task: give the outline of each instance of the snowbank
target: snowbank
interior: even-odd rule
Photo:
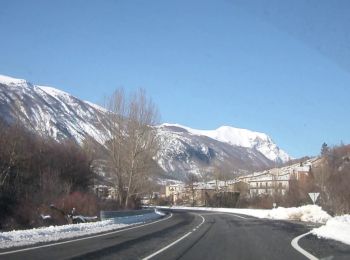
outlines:
[[[275,219],[296,220],[306,222],[322,223],[326,223],[331,217],[327,212],[323,211],[321,207],[316,205],[304,205],[306,206],[287,208],[279,207],[275,209],[270,210],[270,211],[266,217],[266,218]]]
[[[158,209],[168,209],[183,210],[202,211],[222,212],[225,213],[234,213],[248,215],[253,216],[259,218],[266,218],[267,215],[270,210],[260,209],[248,209],[228,208],[222,208],[202,207],[195,207],[175,206],[170,207],[164,206],[157,206]]]
[[[312,234],[316,235],[319,237],[330,239],[333,239],[344,243],[350,245],[350,215],[345,215],[341,216],[337,216],[330,219],[329,219],[325,225],[320,227],[313,230],[312,229]]]
[[[72,238],[115,230],[134,225],[146,222],[160,218],[165,215],[163,212],[156,210],[154,212],[147,214],[121,217],[90,223],[84,223],[67,225],[46,227],[34,229],[5,232],[0,232],[0,248],[6,248],[30,245],[42,242],[52,242],[64,239],[68,239]]]
[[[155,209],[155,213],[159,215],[160,216],[165,216],[166,214],[161,211],[157,210],[158,209]]]
[[[230,208],[221,208],[199,207],[188,207],[174,206],[170,209],[190,210],[209,211],[216,212],[233,213],[246,215],[253,216],[259,218],[264,218],[284,220],[296,220],[300,221],[320,223],[324,223],[332,217],[329,214],[322,210],[321,206],[313,205],[304,205],[306,206],[291,208],[287,208],[279,207],[275,209],[252,209]],[[168,207],[156,207],[159,208],[170,208]]]
[[[0,232],[0,248],[7,248],[9,247],[30,245],[41,242],[51,242],[69,238],[71,238],[114,230],[123,228],[131,225],[126,224],[115,224],[113,220],[106,220],[97,222],[76,224],[57,226],[53,226],[34,229],[13,231],[5,232]]]
[[[347,215],[332,217],[319,206],[315,205],[306,205],[301,207],[285,208],[281,207],[274,209],[267,210],[257,209],[248,209],[226,208],[191,207],[182,207],[178,206],[168,207],[156,207],[159,208],[166,208],[184,210],[210,211],[215,212],[233,213],[247,215],[262,218],[284,220],[294,220],[326,224],[318,228],[313,229],[311,233],[319,237],[336,240],[346,244],[350,245],[350,215]]]

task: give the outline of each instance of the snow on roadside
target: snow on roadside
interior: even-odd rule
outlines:
[[[287,220],[296,220],[306,222],[322,223],[326,223],[331,217],[328,213],[323,210],[320,206],[314,205],[304,205],[306,206],[287,208],[279,207],[275,209],[271,209],[266,218],[274,219]]]
[[[227,213],[234,213],[248,215],[253,216],[259,218],[265,218],[267,215],[269,210],[263,209],[250,209],[230,208],[222,208],[202,207],[195,207],[175,206],[170,207],[164,206],[158,206],[155,208],[162,209],[172,209],[185,210],[204,211],[220,212]]]
[[[282,220],[294,220],[324,224],[323,226],[313,229],[311,233],[319,237],[336,240],[346,244],[350,245],[350,215],[345,215],[332,217],[319,206],[315,205],[304,205],[306,206],[287,208],[279,207],[275,209],[250,209],[228,208],[219,208],[197,207],[183,207],[179,206],[167,207],[156,207],[159,208],[166,208],[184,210],[210,211],[214,212],[233,213],[247,215],[259,218],[275,219]]]
[[[160,211],[156,209],[155,208],[155,213],[161,216],[165,216],[166,214],[161,211]]]
[[[36,243],[45,242],[51,242],[71,238],[99,233],[123,228],[132,225],[130,224],[117,224],[112,220],[106,220],[90,223],[72,224],[70,225],[54,226],[25,230],[21,230],[5,232],[0,232],[0,248],[5,248],[22,246],[31,245]]]
[[[332,218],[328,220],[326,224],[318,228],[316,228],[312,230],[312,234],[316,235],[316,236],[328,239],[333,239],[344,243],[350,245],[350,215],[344,215],[340,216],[337,216]]]
[[[45,227],[34,229],[23,230],[4,232],[0,232],[0,249],[3,248],[25,246],[43,242],[52,242],[64,239],[68,239],[110,231],[119,229],[143,223],[160,218],[166,214],[158,210],[155,210],[154,212],[146,214],[121,217],[94,222],[56,226]]]
[[[199,207],[187,207],[175,206],[171,207],[172,209],[195,210],[199,210],[228,213],[233,213],[247,215],[259,218],[263,218],[285,220],[296,220],[300,221],[320,223],[324,223],[332,217],[329,214],[322,210],[321,206],[313,205],[307,205],[299,207],[291,208],[287,208],[279,207],[275,209],[254,209],[232,208],[221,208]],[[159,208],[170,208],[168,207],[156,207]]]

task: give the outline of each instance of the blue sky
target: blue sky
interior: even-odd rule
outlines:
[[[318,154],[322,143],[337,144],[341,142],[350,143],[349,103],[350,63],[350,1],[303,0],[299,1],[188,0],[166,1],[162,0],[136,1],[117,0],[91,1],[33,1],[0,0],[0,74],[26,79],[36,84],[50,85],[66,91],[80,98],[101,104],[105,98],[120,86],[132,91],[140,87],[145,88],[159,108],[163,122],[177,123],[200,129],[214,129],[222,125],[229,125],[264,132],[270,135],[279,146],[295,157]]]

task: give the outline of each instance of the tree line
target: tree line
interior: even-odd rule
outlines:
[[[38,225],[40,213],[45,213],[51,203],[62,204],[64,198],[75,192],[88,193],[94,177],[91,160],[80,146],[72,141],[68,140],[59,143],[49,137],[41,136],[29,131],[19,123],[9,125],[1,121],[0,128],[0,229],[29,227]]]
[[[320,196],[319,203],[330,212],[336,214],[343,214],[350,213],[350,145],[341,144],[330,148],[326,143],[323,143],[321,151],[321,163],[314,170],[315,182],[319,188]]]
[[[154,158],[159,148],[156,132],[153,126],[159,121],[159,114],[157,108],[153,102],[142,89],[130,94],[126,93],[121,89],[114,92],[107,100],[106,104],[109,135],[104,145],[98,144],[88,136],[82,144],[78,144],[72,140],[66,140],[58,142],[38,131],[30,131],[19,122],[12,124],[0,123],[0,229],[29,227],[39,225],[38,216],[42,213],[54,214],[48,206],[52,204],[66,212],[75,207],[80,214],[98,214],[98,209],[133,208],[138,206],[141,197],[147,193],[151,193],[153,185],[153,177],[161,171]],[[102,162],[109,181],[115,189],[116,197],[114,202],[101,200],[95,196],[92,189],[95,182],[101,181],[101,177],[96,174],[96,161]]]

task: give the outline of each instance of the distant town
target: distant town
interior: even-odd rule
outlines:
[[[142,205],[162,204],[173,205],[196,206],[223,206],[233,207],[237,206],[238,200],[266,197],[275,199],[271,206],[277,206],[277,201],[287,195],[290,190],[296,185],[304,187],[313,180],[312,169],[318,167],[321,162],[321,158],[315,158],[280,168],[275,168],[238,177],[234,179],[226,180],[211,180],[206,182],[200,181],[183,181],[168,180],[162,182],[160,191],[155,191],[143,197],[141,201]],[[117,193],[115,188],[104,185],[95,185],[95,191],[98,196],[111,199],[116,199]]]

